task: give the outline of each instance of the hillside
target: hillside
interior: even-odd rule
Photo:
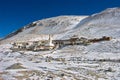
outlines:
[[[33,22],[14,32],[5,37],[5,42],[17,41],[17,40],[21,41],[32,40],[36,40],[47,39],[47,37],[49,34],[53,35],[54,40],[55,39],[59,39],[68,38],[73,35],[78,35],[79,37],[84,36],[89,38],[105,36],[110,36],[116,38],[120,37],[120,35],[118,35],[120,32],[119,26],[120,24],[120,20],[119,22],[120,16],[120,9],[118,8],[109,8],[99,13],[91,15],[92,16],[61,16],[45,19]],[[44,34],[44,38],[43,36]],[[20,38],[21,37],[23,38]]]
[[[81,36],[82,34],[82,36],[91,37],[100,37],[105,35],[106,36],[110,36],[115,38],[119,38],[120,37],[119,32],[120,34],[120,28],[119,24],[120,26],[120,20],[119,22],[120,16],[120,8],[108,8],[110,9],[106,9],[106,10],[96,14],[94,14],[90,16],[85,19],[84,19],[77,25],[76,29],[73,30],[69,35],[73,34],[73,33]]]
[[[41,20],[33,22],[34,23],[29,24],[18,30],[8,35],[5,39],[1,41],[0,50],[0,79],[7,80],[38,80],[119,80],[120,78],[120,25],[120,8],[110,8],[98,13],[94,14],[90,16],[60,16]],[[11,42],[24,41],[30,41],[47,40],[50,33],[52,35],[54,40],[62,40],[67,39],[72,37],[70,36],[76,35],[79,37],[84,37],[89,39],[100,38],[103,36],[113,37],[108,41],[102,41],[94,43],[92,43],[88,45],[66,45],[56,49],[44,51],[26,51],[28,50],[22,51],[14,51],[10,49],[14,46],[10,44]]]
[[[35,39],[33,40],[38,39],[45,39],[47,38],[49,34],[53,35],[54,39],[55,39],[63,37],[63,34],[66,34],[70,31],[83,19],[87,17],[88,16],[60,16],[58,17],[50,18],[37,21],[33,22],[34,23],[29,24],[26,26],[25,26],[22,28],[12,33],[7,36],[6,37],[4,41],[8,42],[13,41],[18,41],[16,40],[23,41],[30,40]]]

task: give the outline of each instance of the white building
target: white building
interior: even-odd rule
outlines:
[[[52,38],[49,34],[49,38],[47,44],[45,44],[45,47],[49,49],[53,49],[55,46],[52,42]]]

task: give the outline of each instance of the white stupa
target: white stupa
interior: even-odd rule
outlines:
[[[48,43],[44,46],[50,47],[48,48],[53,49],[55,45],[52,43],[52,38],[49,34],[49,36]]]

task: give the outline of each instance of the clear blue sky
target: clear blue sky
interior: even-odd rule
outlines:
[[[120,0],[0,0],[0,37],[3,37],[15,30],[16,30],[31,22],[45,18],[47,18],[62,15],[90,15],[101,11],[107,8],[118,7],[120,7]]]

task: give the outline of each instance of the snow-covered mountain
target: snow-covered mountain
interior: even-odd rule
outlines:
[[[79,33],[81,35],[83,35],[91,37],[99,37],[104,35],[109,36],[116,37],[114,38],[120,37],[119,32],[120,34],[120,28],[119,24],[120,26],[120,20],[119,22],[120,16],[120,8],[111,8],[107,9],[99,13],[95,14],[92,15],[83,20],[82,24],[83,22],[82,26],[80,22],[77,28],[77,30],[75,30],[76,34]]]
[[[0,80],[32,80],[30,79],[39,80],[119,80],[120,78],[120,25],[120,8],[110,8],[98,13],[94,14],[90,16],[60,16],[41,20],[33,22],[34,23],[29,24],[18,30],[10,34],[0,42],[1,43],[0,48]],[[49,34],[53,35],[53,39],[64,39],[69,38],[74,35],[78,35],[78,37],[95,38],[101,37],[104,36],[112,37],[113,38],[109,41],[105,41],[91,44],[87,46],[81,45],[70,45],[59,49],[48,51],[40,51],[36,52],[30,51],[12,51],[10,48],[13,46],[9,42],[22,41],[34,41],[44,39],[48,39]]]
[[[107,36],[111,36],[117,38],[115,37],[120,37],[119,32],[120,34],[120,28],[119,28],[120,23],[119,18],[120,20],[120,8],[109,8],[99,13],[91,15],[92,16],[61,16],[45,19],[37,21],[34,22],[29,24],[18,30],[12,33],[5,37],[6,41],[5,39],[6,42],[22,40],[21,41],[29,40],[33,40],[46,39],[48,35],[48,34],[52,34],[55,40],[56,39],[60,39],[67,38],[75,34],[79,36],[79,37],[84,36],[89,37],[87,38],[96,37]]]
[[[63,37],[62,33],[63,34],[67,33],[71,30],[83,19],[87,17],[88,16],[60,16],[58,17],[50,18],[37,21],[33,22],[34,23],[29,24],[26,26],[25,26],[22,28],[8,35],[5,39],[11,41],[15,41],[20,40],[18,41],[22,40],[23,41],[27,40],[31,40],[35,39],[34,40],[39,38],[40,39],[46,39],[46,36],[47,38],[49,34],[54,35],[55,39],[58,38],[59,38]],[[23,38],[20,38],[21,37]]]

